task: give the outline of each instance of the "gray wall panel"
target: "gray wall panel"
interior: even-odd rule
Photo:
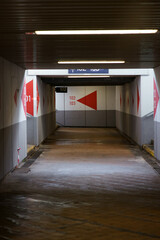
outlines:
[[[54,132],[56,127],[56,112],[52,112],[51,115],[52,113],[52,119],[50,119],[51,123],[51,131]]]
[[[58,114],[58,119],[60,119],[60,115],[62,120],[61,123],[63,122],[63,126],[69,126],[80,127],[78,126],[85,127],[115,127],[116,125],[116,111],[114,110],[107,110],[109,111],[103,110],[101,110],[97,111],[60,111],[56,112],[56,120],[57,124],[59,123],[57,120],[57,116]],[[65,121],[64,119],[65,116]]]
[[[131,126],[133,130],[133,135],[131,135],[131,139],[132,137],[134,141],[138,143],[138,145],[142,146],[144,144],[142,136],[143,132],[142,131],[142,118],[131,115],[132,121],[133,124]]]
[[[116,111],[116,127],[121,131],[123,131],[123,116],[124,116],[122,112],[118,111]]]
[[[11,128],[12,130],[12,146],[13,162],[13,167],[17,165],[18,163],[18,154],[17,150],[20,146],[19,145],[19,125],[18,123],[14,125],[13,124]],[[24,136],[24,132],[20,133]]]
[[[100,110],[102,111],[86,111],[86,127],[106,127],[106,123],[107,121],[106,117],[106,113],[105,109],[104,111]]]
[[[65,126],[73,126],[77,127],[81,126],[81,127],[85,126],[85,111],[65,111]]]
[[[1,148],[3,145],[3,150],[1,149],[0,150],[1,151],[2,150],[2,156],[1,167],[3,167],[3,171],[1,171],[0,178],[0,179],[5,176],[8,173],[17,165],[18,161],[18,154],[17,149],[20,148],[21,148],[19,158],[20,162],[26,157],[27,153],[27,144],[26,125],[26,121],[25,121],[12,125],[9,127],[5,128],[2,130],[0,130],[0,140],[1,138],[2,140],[2,135],[4,136],[3,140],[5,141],[1,140],[2,142]],[[2,162],[3,160],[3,164]],[[3,172],[3,176],[2,175]]]
[[[50,113],[45,115],[43,115],[37,118],[35,118],[35,121],[37,121],[38,128],[38,132],[37,133],[38,137],[37,140],[36,145],[38,145],[47,137],[55,130],[55,112]]]
[[[27,117],[27,143],[32,145],[34,140],[34,117]]]
[[[0,129],[0,179],[2,179],[4,175],[4,130],[2,129]]]
[[[142,145],[142,139],[141,135],[142,135],[141,119],[140,117],[136,117],[136,116],[124,113],[122,114],[124,114],[124,118],[127,118],[127,122],[128,120],[127,125],[128,123],[127,128],[129,124],[129,129],[126,129],[128,130],[124,133],[127,135],[137,143],[137,144]]]
[[[129,134],[130,138],[131,138],[136,142],[138,143],[137,132],[135,128],[136,125],[137,127],[137,116],[136,118],[133,114],[131,117],[130,115],[130,123]],[[125,118],[125,115],[124,116]]]
[[[154,137],[154,144],[155,142],[154,151],[155,156],[159,161],[160,159],[160,147],[159,149],[160,143],[160,133],[159,135],[160,131],[160,122],[156,122],[155,120],[154,125],[154,134],[155,132]]]
[[[21,149],[20,152],[20,161],[21,161],[26,157],[27,153],[27,122],[25,121],[21,122],[19,124],[19,145]]]
[[[38,117],[34,117],[29,119],[27,119],[27,143],[33,145],[38,145],[47,137],[55,130],[55,112],[50,113],[45,115],[42,115]]]
[[[52,129],[52,122],[54,122],[53,113],[48,114],[50,115],[46,115],[46,123],[48,127],[47,130],[47,135],[45,137],[49,136],[52,131],[53,127]]]
[[[142,141],[146,143],[144,144],[150,144],[152,138],[153,140],[154,138],[154,118],[152,114],[151,116],[145,117],[142,118],[142,125],[143,139]]]
[[[109,127],[116,127],[116,111],[114,110],[107,110],[106,113],[107,121],[106,126]]]
[[[154,121],[154,153],[156,158],[158,159],[157,154],[158,156],[158,152],[157,139],[157,134],[158,136],[157,131],[157,123],[158,122]],[[160,158],[159,157],[159,159],[160,159]]]
[[[147,117],[142,118],[134,116],[135,115],[128,114],[121,112],[117,111],[116,114],[116,126],[119,130],[127,135],[132,139],[138,144],[141,146],[141,145],[150,143],[151,139],[153,139],[153,116]]]
[[[130,131],[130,115],[129,114],[125,114],[124,117],[123,127],[125,134],[129,136],[130,132],[129,129]]]
[[[13,161],[12,146],[12,126],[5,128],[4,131],[4,175],[6,175],[12,168],[13,170]]]
[[[62,126],[66,125],[65,124],[65,111],[56,110],[56,120],[57,124],[61,125]]]
[[[45,138],[45,136],[47,133],[47,124],[45,120],[45,115],[43,115],[37,118],[36,117],[34,118],[35,124],[36,126],[36,120],[37,122],[37,128],[35,128],[37,132],[37,138],[35,144],[35,145],[39,145]]]

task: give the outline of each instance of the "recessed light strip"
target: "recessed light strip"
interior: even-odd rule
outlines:
[[[158,29],[144,29],[140,30],[136,29],[138,30],[56,30],[58,31],[54,30],[40,31],[35,31],[35,34],[40,35],[104,35],[121,34],[153,34],[158,32]]]
[[[117,60],[115,61],[58,61],[58,64],[124,64],[125,62],[126,61],[121,61]]]
[[[68,76],[68,78],[108,78],[111,76],[107,75],[71,75],[73,76]]]

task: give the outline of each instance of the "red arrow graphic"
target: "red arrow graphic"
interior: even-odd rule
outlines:
[[[97,110],[97,91],[93,91],[95,92],[91,93],[84,97],[78,100],[77,101],[95,110]]]

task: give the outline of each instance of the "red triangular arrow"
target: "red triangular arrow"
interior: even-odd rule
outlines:
[[[138,114],[139,110],[140,99],[138,85],[137,87],[137,112]]]
[[[94,93],[89,94],[86,96],[78,100],[77,101],[95,110],[97,110],[97,91],[92,92]]]
[[[155,79],[154,80],[154,119],[156,114],[156,113],[159,100],[159,96],[156,84]]]
[[[33,80],[32,80],[26,84],[26,91],[27,99],[26,97],[27,101],[27,113],[33,116],[34,116],[34,109],[33,104],[34,106],[33,93]]]

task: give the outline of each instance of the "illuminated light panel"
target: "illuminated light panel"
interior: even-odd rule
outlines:
[[[71,75],[73,76],[68,76],[68,78],[108,78],[111,76],[107,75],[108,76],[104,75]]]
[[[35,34],[40,35],[105,35],[122,34],[153,34],[158,32],[158,29],[138,29],[136,30],[57,30],[59,31],[54,30],[40,31],[35,31]]]
[[[125,62],[126,61],[122,61],[116,60],[118,61],[58,61],[58,64],[124,64]]]

